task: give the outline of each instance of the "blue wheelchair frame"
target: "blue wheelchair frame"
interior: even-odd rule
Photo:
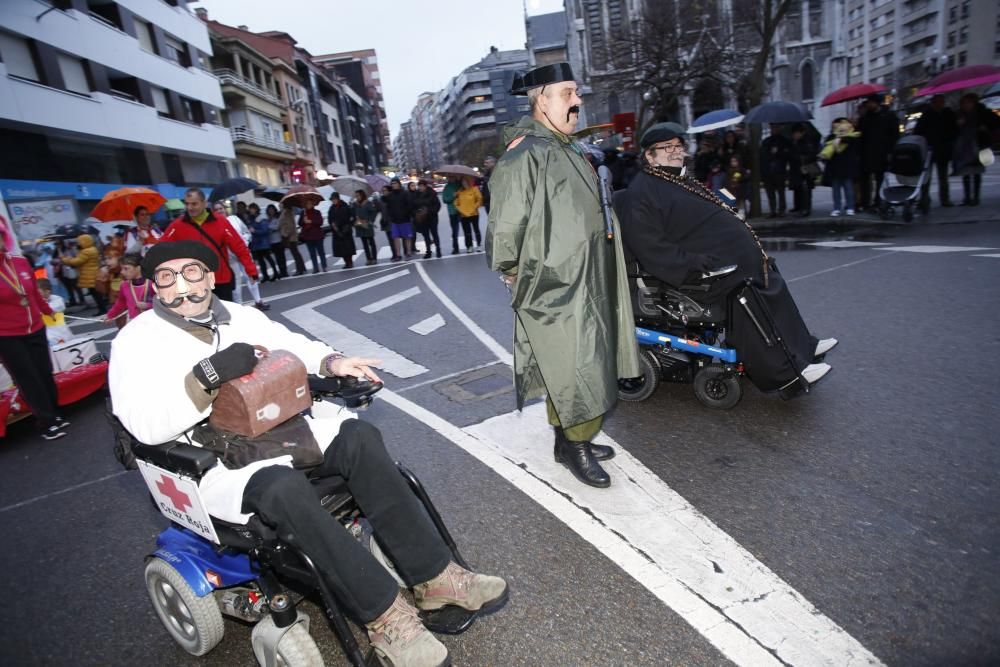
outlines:
[[[684,338],[678,336],[641,327],[636,327],[635,331],[636,339],[640,345],[659,346],[666,345],[676,350],[707,356],[729,364],[737,364],[737,357],[736,350],[732,348],[723,348]]]

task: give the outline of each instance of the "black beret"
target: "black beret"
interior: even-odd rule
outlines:
[[[181,240],[179,241],[171,241],[154,244],[143,259],[141,266],[143,276],[151,281],[157,267],[164,263],[175,259],[188,258],[200,261],[211,271],[218,270],[219,260],[215,251],[203,243],[192,240]]]
[[[526,73],[519,73],[514,76],[510,93],[514,95],[524,95],[532,88],[575,80],[570,64],[566,62],[558,62],[534,68]]]
[[[685,131],[683,127],[674,122],[663,122],[651,126],[642,136],[640,143],[641,147],[645,149],[654,144],[678,138],[685,139]]]

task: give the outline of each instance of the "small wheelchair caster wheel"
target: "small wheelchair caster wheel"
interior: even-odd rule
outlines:
[[[639,365],[641,373],[640,377],[619,380],[618,384],[619,388],[618,395],[620,400],[632,402],[644,401],[653,394],[658,386],[660,379],[660,371],[659,364],[651,350],[642,350],[639,354]]]
[[[903,208],[903,220],[906,222],[911,222],[913,219],[913,207],[911,203],[907,201]]]
[[[715,409],[732,409],[742,398],[742,388],[737,376],[718,365],[713,364],[705,367],[697,373],[694,379],[694,388],[695,394],[699,401],[707,407]]]

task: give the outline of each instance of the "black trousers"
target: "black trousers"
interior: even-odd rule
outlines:
[[[228,301],[233,301],[234,289],[234,281],[232,280],[226,283],[217,283],[213,289],[214,295],[223,300]]]
[[[880,187],[885,173],[885,169],[873,170],[868,168],[862,167],[860,181],[858,208],[868,208],[872,206],[876,206],[881,202]]]
[[[57,391],[53,376],[53,372],[46,333],[44,327],[37,332],[21,336],[0,336],[0,358],[36,418],[39,428],[43,430],[53,425],[58,414]]]
[[[359,236],[365,253],[366,259],[370,261],[377,259],[377,248],[374,236],[367,237]]]
[[[84,292],[77,286],[78,278],[71,278],[61,277],[60,280],[67,289],[69,296],[68,306],[74,306],[78,304],[84,304]]]
[[[270,466],[255,473],[245,487],[242,511],[256,513],[263,522],[273,527],[283,541],[299,548],[312,559],[337,597],[359,621],[366,623],[377,618],[389,607],[399,590],[396,582],[361,544],[318,504],[316,494],[303,472],[283,466]],[[324,463],[310,474],[316,477],[340,477],[372,525],[380,543],[408,587],[428,581],[442,572],[452,558],[452,554],[386,451],[378,428],[353,418],[345,422],[333,442],[325,452]]]
[[[939,200],[940,204],[944,205],[950,203],[949,172],[949,160],[947,156],[942,160],[935,159],[933,164],[938,182]],[[930,198],[930,193],[931,178],[929,174],[927,179],[923,186],[922,198],[929,202]]]
[[[257,262],[262,280],[269,280],[270,278],[268,271],[268,263],[270,266],[276,279],[279,274],[279,269],[271,249],[252,250],[252,256]]]
[[[299,243],[294,241],[287,240],[284,240],[282,245],[288,249],[292,255],[294,260],[297,274],[301,274],[305,273],[306,269],[305,263],[302,255],[299,249]]]
[[[765,187],[768,200],[769,210],[770,214],[784,214],[787,206],[785,190],[786,184],[784,178],[769,178],[765,180]]]
[[[421,227],[420,232],[425,242],[426,253],[431,253],[432,244],[440,256],[440,240],[437,221],[435,221],[427,224]]]
[[[459,231],[461,227],[461,218],[457,212],[455,213],[449,213],[449,218],[452,232],[453,248],[453,253],[457,253],[459,249],[458,241],[459,237]]]
[[[87,294],[92,297],[98,309],[98,314],[104,314],[107,310],[107,303],[105,297],[96,288],[92,287],[87,289]]]
[[[478,246],[482,244],[479,226],[479,218],[478,213],[474,216],[464,217],[460,218],[464,236],[466,249],[472,248],[472,238],[474,232],[475,244]]]
[[[278,276],[283,278],[288,276],[287,259],[285,252],[285,246],[283,242],[276,243],[272,243],[271,250],[272,254],[277,265]]]
[[[982,181],[982,174],[962,175],[963,190],[964,194],[964,203],[979,204]]]

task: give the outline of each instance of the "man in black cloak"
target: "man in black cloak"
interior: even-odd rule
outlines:
[[[702,274],[729,265],[738,265],[736,271],[713,284],[710,291],[700,299],[707,303],[720,303],[734,290],[749,279],[758,292],[786,343],[789,355],[778,345],[768,346],[743,307],[731,307],[726,342],[736,349],[751,381],[763,391],[791,388],[801,377],[811,385],[828,373],[831,367],[815,360],[838,344],[836,339],[817,340],[806,327],[785,282],[753,231],[733,207],[686,174],[684,130],[675,123],[660,123],[647,130],[640,141],[642,171],[635,176],[620,203],[621,224],[625,248],[646,272],[674,287],[699,280]]]

